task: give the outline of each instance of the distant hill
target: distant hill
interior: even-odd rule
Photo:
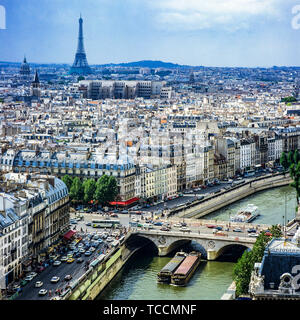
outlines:
[[[103,67],[139,67],[144,68],[142,67],[155,68],[190,68],[193,66],[175,64],[170,62],[157,61],[149,60],[143,60],[141,61],[124,63],[112,64],[114,63],[108,64],[96,65],[94,66]]]

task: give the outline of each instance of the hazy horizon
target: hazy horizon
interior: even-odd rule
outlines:
[[[46,64],[72,64],[77,47],[78,27],[78,20],[81,12],[83,19],[84,43],[89,65],[116,64],[148,60],[168,62],[182,65],[212,67],[269,68],[275,66],[295,67],[300,65],[300,30],[292,25],[298,11],[293,10],[298,3],[294,0],[179,0],[87,0],[83,1],[77,0],[0,0],[0,4],[6,9],[6,29],[0,29],[0,61],[21,62],[25,54],[29,63]]]

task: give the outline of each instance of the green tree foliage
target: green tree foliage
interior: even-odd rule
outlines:
[[[77,177],[76,176],[73,180],[72,185],[70,189],[70,196],[72,200],[82,201],[84,197],[84,189],[82,184],[79,178]]]
[[[88,179],[83,182],[84,198],[84,202],[88,203],[92,200],[94,200],[94,196],[96,189],[96,181],[93,179]]]
[[[287,104],[292,102],[296,102],[297,100],[294,96],[291,96],[283,98],[282,99],[281,101],[286,103]]]
[[[69,193],[73,182],[73,181],[72,177],[68,176],[70,175],[67,175],[63,176],[62,180],[66,185],[68,189],[68,191]]]
[[[271,238],[267,236],[263,231],[257,238],[255,243],[251,251],[245,251],[234,267],[233,274],[233,278],[236,284],[236,292],[237,296],[244,294],[248,294],[250,281],[251,279],[251,274],[254,268],[254,264],[257,262],[261,262],[263,257],[266,246]],[[278,231],[276,228],[276,232]]]
[[[285,152],[282,152],[280,159],[280,163],[284,168],[286,171],[289,167],[287,156]]]
[[[298,151],[298,149],[296,149],[293,156],[294,160],[293,162],[296,164],[298,164],[298,163],[300,160],[300,155]]]
[[[271,234],[272,234],[273,238],[281,238],[283,235],[282,231],[279,225],[273,225],[270,230]]]
[[[85,77],[83,76],[79,76],[77,80],[78,80],[78,82],[82,80],[85,80]]]
[[[99,203],[103,205],[114,200],[115,200],[116,197],[118,193],[117,181],[116,181],[115,177],[111,176],[103,175],[97,180],[96,184],[96,188],[94,198],[99,201]]]
[[[289,151],[288,154],[287,158],[288,164],[290,167],[294,162],[293,151]]]

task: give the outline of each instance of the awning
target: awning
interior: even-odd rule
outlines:
[[[69,231],[63,236],[66,240],[70,240],[72,236],[77,232],[73,230],[71,230]]]
[[[127,206],[135,202],[139,201],[139,198],[135,197],[135,198],[130,199],[126,201],[119,201],[109,202],[110,205],[116,205]]]

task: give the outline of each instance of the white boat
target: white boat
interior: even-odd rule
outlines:
[[[236,215],[230,217],[230,221],[233,222],[249,223],[250,222],[260,215],[259,212],[258,207],[252,204],[248,204],[247,207],[240,210],[238,212]]]

